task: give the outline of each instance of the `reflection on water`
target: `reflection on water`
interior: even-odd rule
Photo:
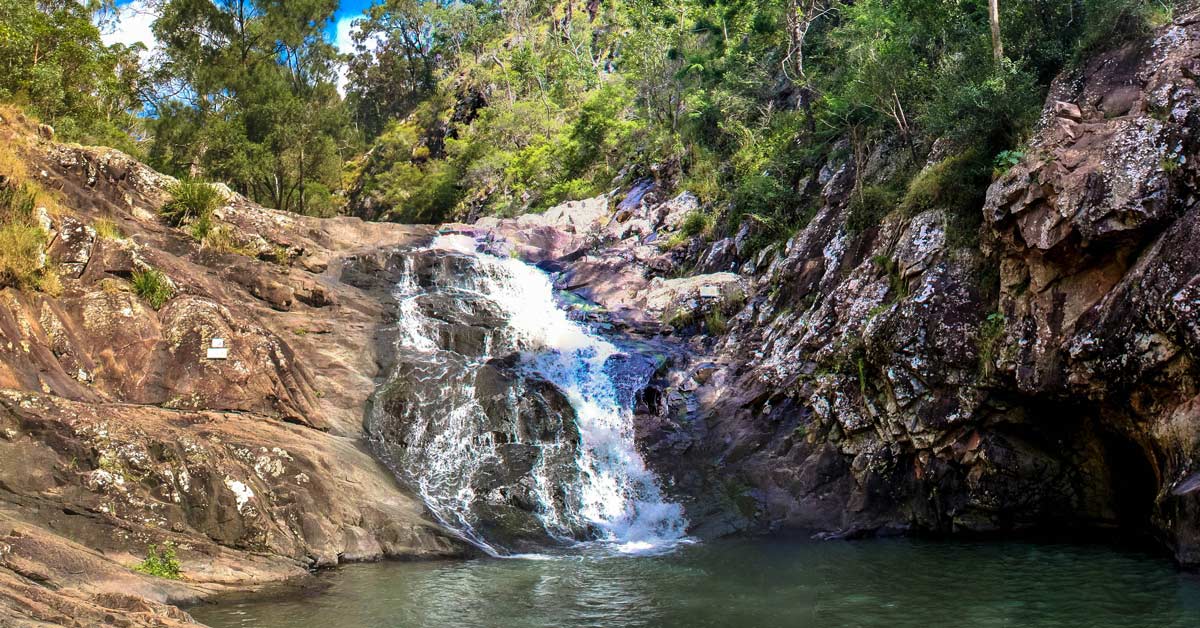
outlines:
[[[386,563],[351,566],[322,576],[330,586],[322,592],[267,600],[231,601],[191,609],[197,619],[216,628],[240,626],[318,628],[661,626],[696,627],[710,626],[828,628],[869,627],[1178,628],[1200,626],[1200,577],[1177,572],[1166,560],[1102,547],[1008,543],[986,544],[882,540],[863,542],[736,541],[694,545],[661,557],[565,556],[549,560],[486,559],[449,563]]]

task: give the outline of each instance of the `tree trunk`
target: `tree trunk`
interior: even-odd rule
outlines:
[[[989,0],[989,16],[991,31],[994,58],[998,63],[1004,56],[1001,38],[999,8],[999,0]]]

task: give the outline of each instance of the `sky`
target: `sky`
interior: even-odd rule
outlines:
[[[129,45],[141,42],[151,51],[155,48],[156,42],[150,27],[155,17],[147,8],[150,4],[145,0],[118,0],[118,14],[113,27],[105,29],[101,36],[105,44],[111,45],[117,43]],[[336,19],[327,32],[329,39],[336,44],[340,52],[347,53],[354,51],[351,36],[352,21],[377,0],[342,0],[336,13]],[[339,79],[339,91],[344,92],[345,78],[344,71]]]

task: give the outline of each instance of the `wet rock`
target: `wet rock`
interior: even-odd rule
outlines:
[[[1196,455],[1200,268],[1191,253],[1200,237],[1200,211],[1195,206],[1198,93],[1193,69],[1200,54],[1194,14],[1160,30],[1152,42],[1102,55],[1056,82],[1027,157],[989,187],[979,248],[958,246],[946,234],[956,217],[934,211],[906,217],[895,211],[867,234],[846,231],[845,196],[859,177],[852,164],[827,163],[817,177],[825,201],[809,224],[768,260],[753,260],[749,299],[717,343],[715,354],[695,357],[721,365],[701,380],[686,361],[668,372],[661,402],[646,403],[638,432],[652,466],[669,477],[697,529],[712,533],[797,528],[839,537],[912,531],[1003,533],[1020,530],[1095,526],[1154,531],[1184,564],[1200,561],[1200,498],[1190,489]],[[736,240],[712,245],[708,257],[723,257]],[[879,163],[868,163],[866,175],[887,170]]]

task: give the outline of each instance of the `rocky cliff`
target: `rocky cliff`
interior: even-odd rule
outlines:
[[[1199,368],[1200,284],[1196,149],[1200,131],[1200,17],[1191,12],[1147,40],[1101,56],[1056,81],[1036,133],[1019,163],[997,176],[967,217],[934,199],[918,211],[896,209],[865,229],[853,224],[854,196],[907,157],[886,142],[861,159],[850,150],[836,151],[813,185],[821,191],[815,217],[785,243],[755,251],[753,222],[734,237],[710,243],[683,231],[696,200],[648,180],[619,195],[556,208],[547,214],[461,226],[501,254],[518,255],[556,274],[558,285],[602,306],[615,333],[671,337],[687,349],[641,396],[639,434],[650,460],[684,502],[697,535],[806,529],[837,538],[890,533],[1002,533],[1073,530],[1116,530],[1159,539],[1183,564],[1200,564]],[[938,145],[925,170],[952,167],[955,147]]]
[[[222,249],[198,244],[183,230],[167,227],[157,214],[171,181],[116,151],[58,144],[33,135],[27,122],[12,114],[0,124],[0,140],[18,149],[34,180],[56,198],[55,207],[40,214],[51,235],[46,262],[61,272],[61,292],[0,290],[0,625],[94,625],[114,620],[123,625],[173,625],[191,622],[187,615],[167,605],[303,577],[312,569],[348,560],[459,555],[464,549],[432,523],[421,504],[360,443],[363,407],[389,357],[380,335],[391,318],[390,285],[382,278],[392,250],[427,239],[430,229],[364,223],[355,219],[316,220],[264,209],[231,193],[215,216],[233,244]],[[175,582],[132,572],[151,547],[170,543],[179,557],[183,578]],[[149,268],[163,273],[173,295],[157,310],[134,292],[130,279]],[[225,341],[228,359],[207,359],[213,338]]]

